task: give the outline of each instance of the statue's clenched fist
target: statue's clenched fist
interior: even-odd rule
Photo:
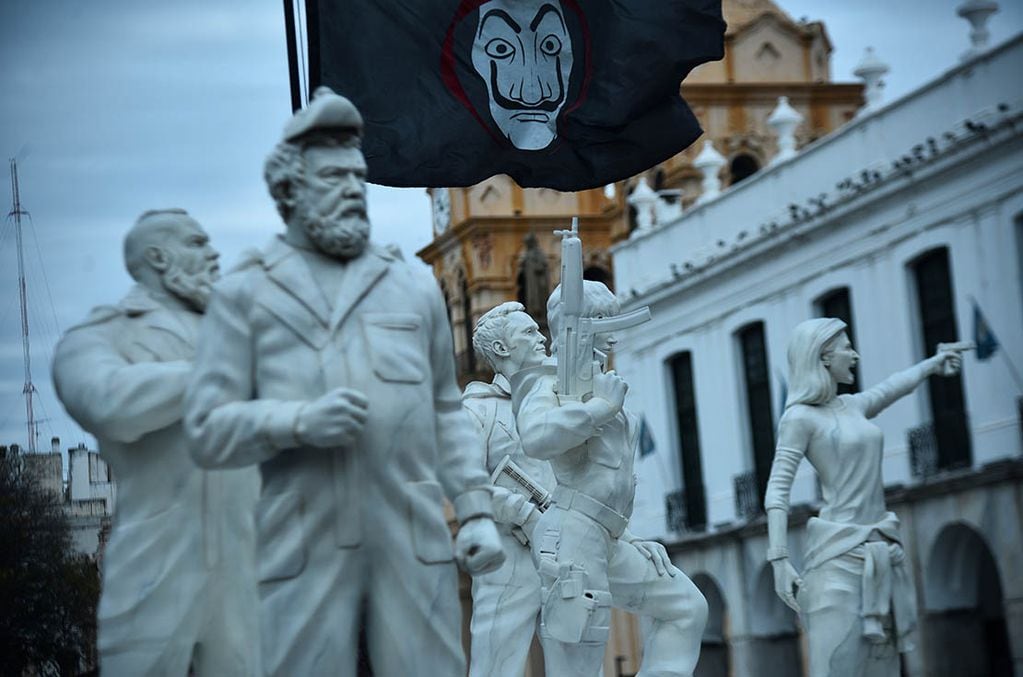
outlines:
[[[587,407],[595,420],[602,424],[615,417],[622,408],[629,385],[614,370],[602,374],[596,369],[593,379],[593,387],[592,396],[587,403]]]
[[[347,388],[337,388],[308,403],[299,410],[295,427],[296,436],[300,443],[319,448],[326,448],[351,445],[360,433],[367,419],[368,400],[361,392]]]
[[[475,576],[497,570],[505,562],[505,555],[498,532],[493,521],[486,517],[478,517],[469,520],[461,525],[455,540],[455,555],[457,563],[470,575]]]

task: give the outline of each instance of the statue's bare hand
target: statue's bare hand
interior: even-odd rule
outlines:
[[[672,563],[668,554],[664,546],[660,543],[656,541],[647,541],[638,540],[632,541],[632,545],[638,549],[644,556],[653,563],[658,575],[662,577],[666,576],[675,577],[679,571]]]
[[[485,517],[476,517],[462,524],[458,532],[455,542],[455,557],[459,566],[472,576],[488,573],[497,569],[505,562],[505,555],[499,535],[493,520]]]
[[[622,409],[628,389],[628,385],[623,378],[613,371],[605,373],[597,373],[593,379],[593,397],[605,401],[610,407],[613,415]]]
[[[775,592],[784,603],[799,614],[800,608],[796,600],[796,594],[803,583],[798,574],[787,558],[781,558],[772,562],[774,576]]]
[[[492,509],[495,522],[498,522],[522,527],[533,511],[533,507],[524,495],[499,487],[493,487]]]
[[[336,388],[304,406],[299,412],[295,428],[299,441],[312,447],[325,448],[351,445],[360,433],[367,419],[368,401],[362,393],[348,388]]]

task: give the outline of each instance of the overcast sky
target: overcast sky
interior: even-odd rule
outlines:
[[[94,441],[67,418],[54,395],[48,367],[59,334],[84,317],[92,306],[119,301],[131,284],[120,259],[121,237],[137,215],[148,208],[184,206],[208,229],[228,268],[243,249],[262,244],[282,228],[261,177],[261,166],[291,111],[281,2],[277,0],[178,0],[164,3],[134,0],[5,0],[0,8],[0,154],[18,159],[23,207],[32,213],[24,228],[32,349],[32,378],[38,389],[39,446],[46,448],[52,435],[61,436],[63,446]],[[853,81],[852,71],[868,44],[891,66],[886,98],[898,97],[955,65],[968,44],[968,25],[954,14],[960,0],[778,0],[793,17],[824,21],[834,47],[832,74],[835,81]],[[0,229],[0,444],[26,444],[22,358],[13,227],[7,220]],[[431,238],[429,206],[424,190],[370,187],[369,206],[377,241],[399,243],[408,259]],[[992,41],[1000,43],[1023,28],[1023,2],[1010,0],[991,21]],[[5,212],[11,208],[7,163],[1,169],[0,202]]]

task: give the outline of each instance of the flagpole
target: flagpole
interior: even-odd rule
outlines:
[[[290,86],[291,102],[293,113],[298,111],[302,106],[300,87],[300,77],[298,61],[298,54],[296,24],[294,0],[283,0],[285,19],[286,41]]]

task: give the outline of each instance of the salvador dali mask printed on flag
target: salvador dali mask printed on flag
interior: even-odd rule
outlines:
[[[397,186],[467,186],[497,174],[507,174],[522,186],[570,191],[598,187],[644,170],[684,149],[700,135],[699,124],[679,95],[679,82],[698,64],[722,57],[724,28],[719,0],[344,0],[308,0],[310,85],[325,84],[354,101],[366,121],[363,143],[371,182]]]

